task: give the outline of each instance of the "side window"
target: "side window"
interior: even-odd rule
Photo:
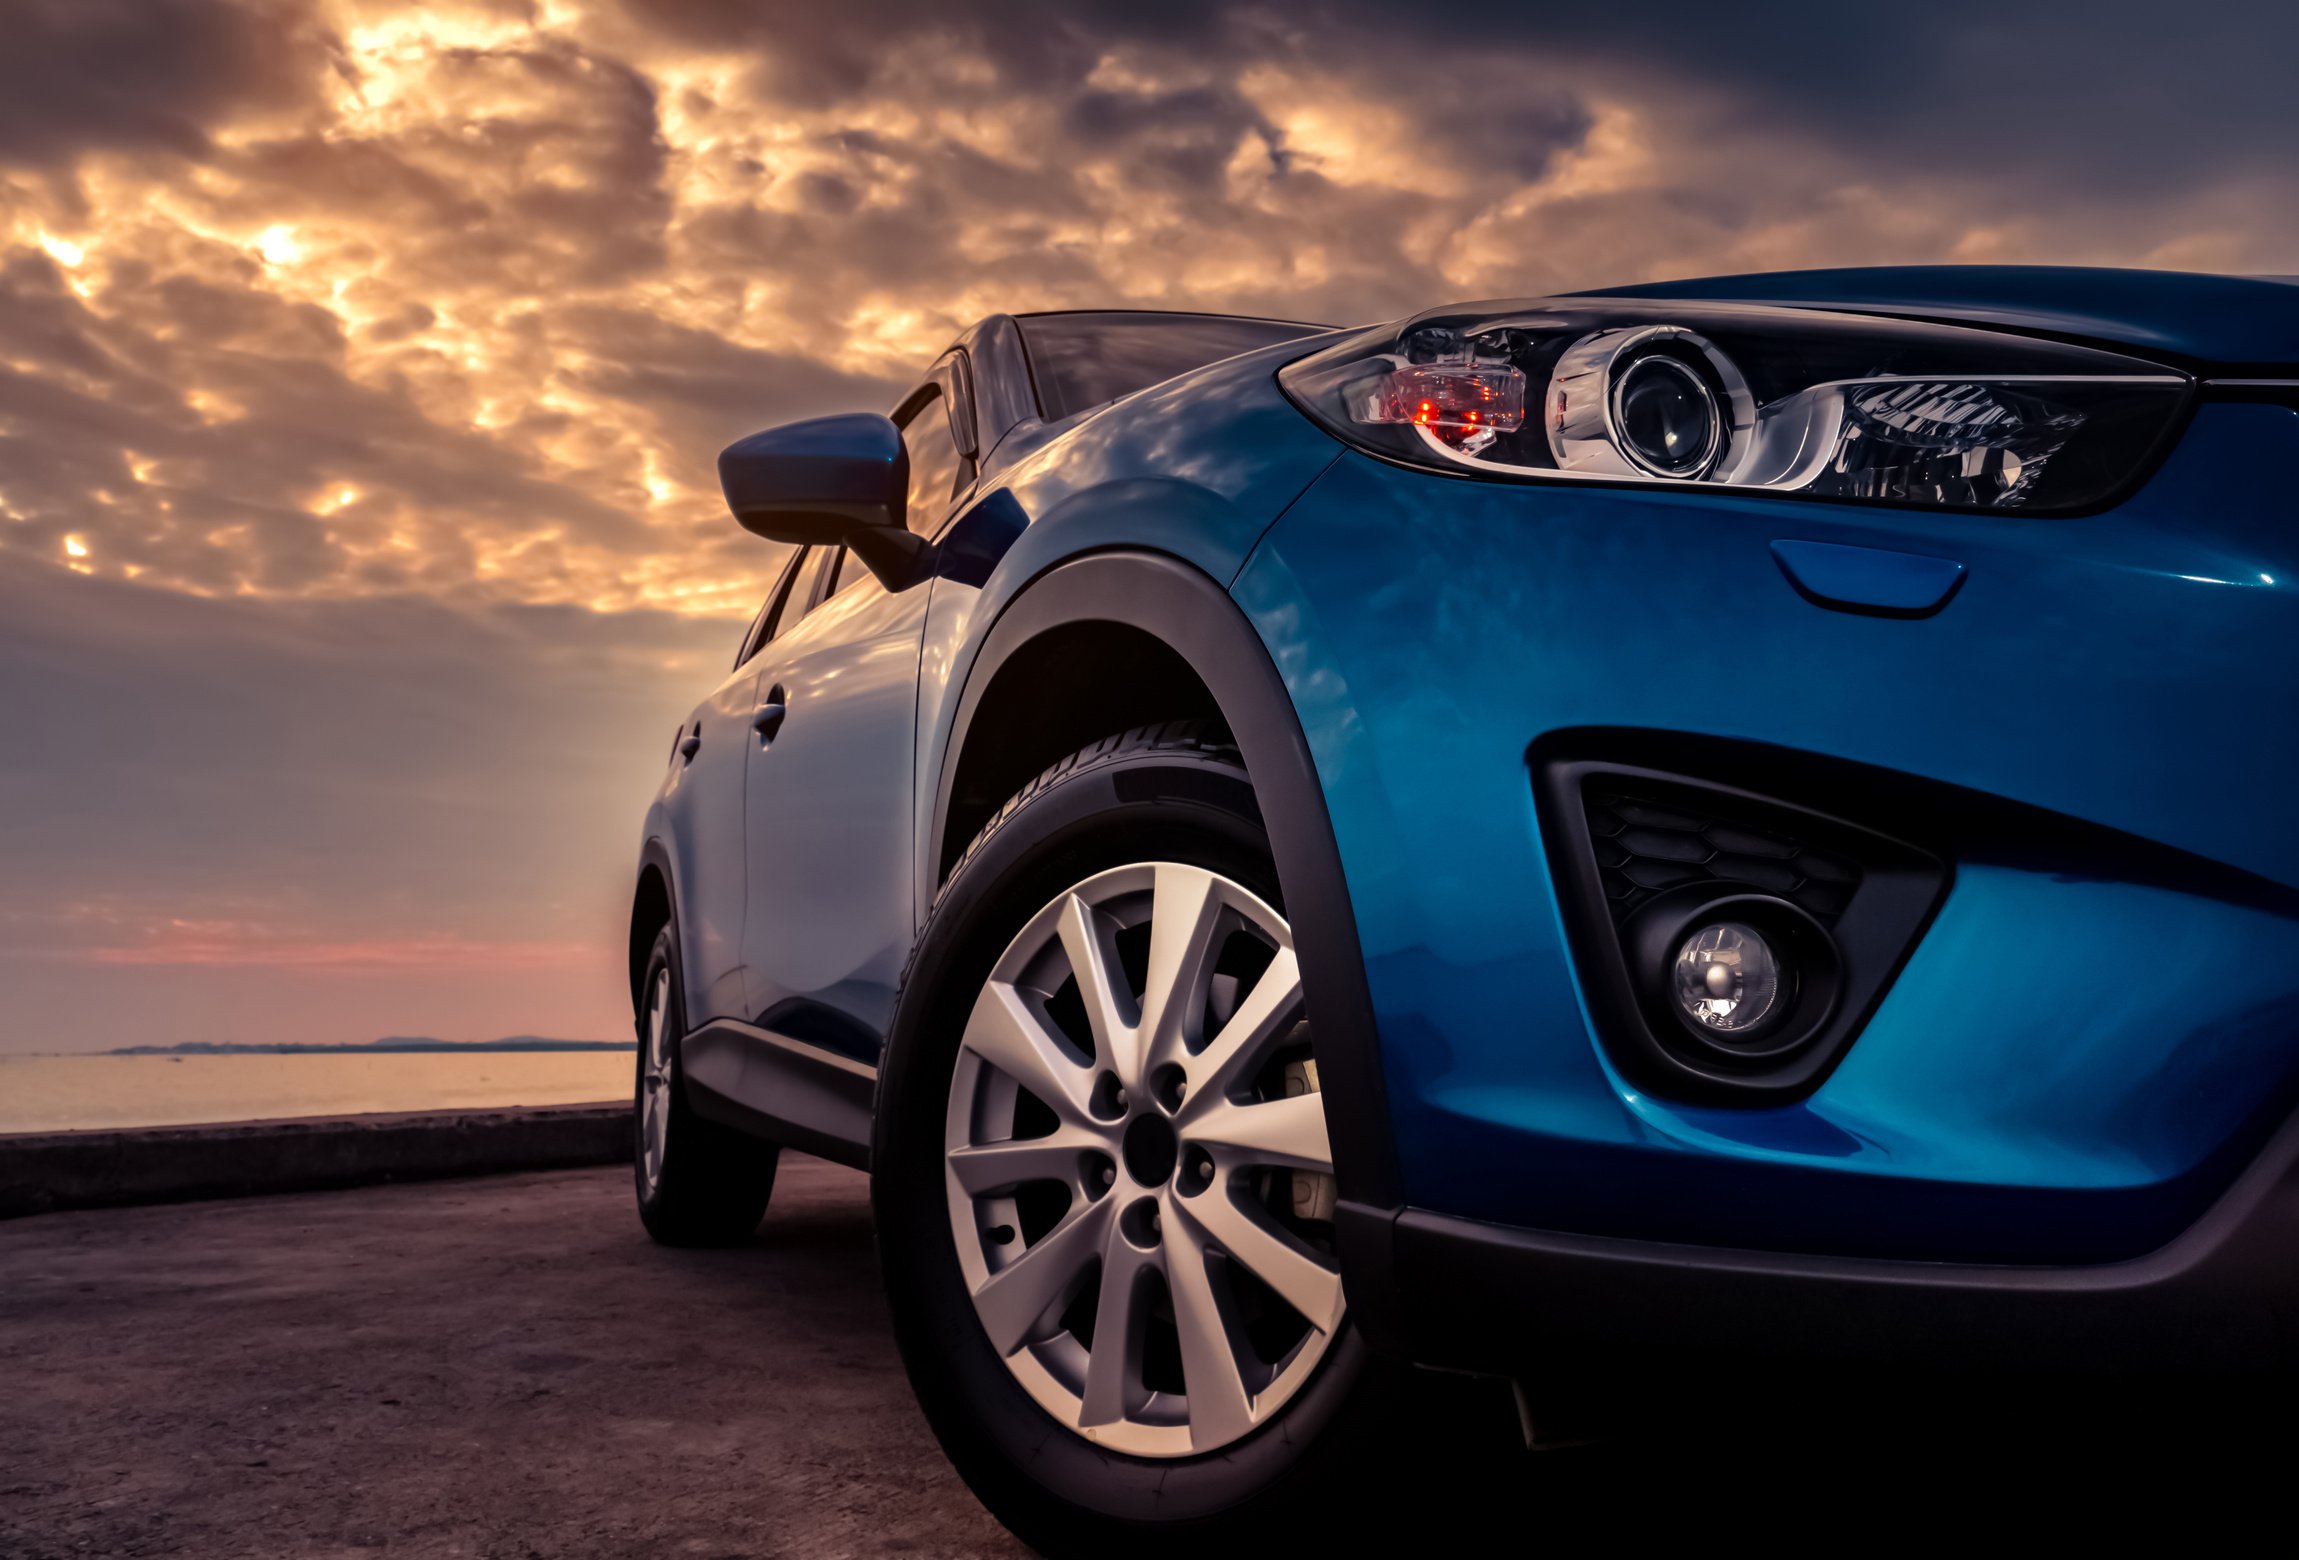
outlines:
[[[801,548],[788,560],[769,591],[764,603],[746,631],[736,663],[738,668],[758,653],[776,634],[790,591],[791,582],[807,562],[808,549]]]
[[[834,547],[818,546],[810,548],[794,578],[776,633],[785,632],[798,623],[827,592],[822,589],[842,550]]]
[[[939,384],[930,387],[906,409],[900,425],[910,467],[906,517],[909,530],[929,535],[944,515],[966,476],[966,463],[951,434],[947,400]]]

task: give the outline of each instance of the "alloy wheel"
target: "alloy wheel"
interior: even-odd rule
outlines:
[[[1273,1417],[1308,1381],[1336,1335],[1345,1311],[1331,1240],[1332,1158],[1289,925],[1277,911],[1239,883],[1200,867],[1164,862],[1122,867],[1087,878],[1043,907],[1011,942],[973,1003],[953,1073],[946,1123],[945,1172],[950,1220],[964,1280],[987,1339],[1035,1401],[1065,1427],[1096,1444],[1145,1458],[1204,1454],[1234,1442]]]
[[[649,991],[640,1076],[641,1167],[645,1190],[651,1194],[660,1184],[667,1143],[670,1107],[670,972],[660,969]]]

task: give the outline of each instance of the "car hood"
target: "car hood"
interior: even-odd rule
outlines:
[[[1921,266],[1772,272],[1598,289],[1573,296],[1640,297],[1747,302],[1978,323],[2117,346],[2208,371],[2227,373],[2288,372],[2299,363],[2299,287],[2292,280],[2159,271],[2043,266]]]

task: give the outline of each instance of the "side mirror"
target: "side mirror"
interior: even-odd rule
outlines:
[[[913,582],[930,544],[905,528],[908,460],[899,430],[887,416],[858,412],[813,419],[759,432],[729,446],[718,458],[722,486],[730,510],[743,528],[768,539],[804,545],[844,545],[891,590]]]

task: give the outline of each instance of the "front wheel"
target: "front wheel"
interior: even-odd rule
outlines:
[[[1233,748],[1197,726],[1145,728],[1063,761],[1009,804],[961,862],[923,934],[891,1033],[872,1159],[881,1256],[904,1358],[927,1415],[954,1463],[996,1515],[1046,1554],[1129,1553],[1194,1543],[1296,1542],[1354,1507],[1344,1483],[1365,1462],[1389,1384],[1350,1325],[1333,1250],[1331,1153],[1291,935],[1251,786]]]

